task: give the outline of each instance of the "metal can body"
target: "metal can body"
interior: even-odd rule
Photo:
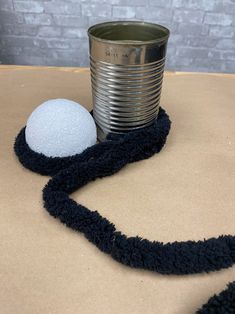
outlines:
[[[165,60],[167,41],[170,32],[164,27],[156,24],[135,21],[127,22],[118,21],[98,24],[91,27],[88,29],[90,49],[90,65],[92,89],[93,107],[93,115],[97,125],[98,137],[99,140],[104,140],[109,133],[121,133],[150,125],[157,117],[161,92]]]

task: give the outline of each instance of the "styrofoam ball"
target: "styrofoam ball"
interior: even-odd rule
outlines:
[[[27,121],[25,133],[26,141],[29,146],[33,151],[44,154],[45,156],[52,157],[63,157],[70,156],[81,153],[83,151],[88,147],[94,145],[96,142],[96,126],[93,118],[87,110],[83,106],[73,101],[65,99],[52,99],[43,103],[34,110]]]

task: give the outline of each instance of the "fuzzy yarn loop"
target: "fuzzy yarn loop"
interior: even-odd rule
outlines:
[[[155,271],[162,274],[172,274],[181,275],[214,271],[230,267],[235,263],[235,237],[230,235],[221,236],[201,241],[187,241],[168,243],[154,242],[138,237],[129,237],[116,230],[115,226],[96,211],[92,211],[70,198],[69,194],[88,183],[96,179],[111,175],[117,172],[127,164],[148,158],[161,150],[165,143],[170,129],[171,122],[165,111],[160,107],[159,115],[154,124],[145,128],[120,135],[110,134],[105,142],[93,145],[80,154],[70,157],[47,157],[31,150],[25,140],[25,127],[21,130],[15,141],[14,150],[20,161],[26,168],[44,175],[52,176],[43,190],[44,207],[50,214],[72,229],[83,233],[85,237],[102,251],[108,254],[121,263],[134,268],[140,268]],[[220,295],[212,298],[198,313],[235,313],[234,307],[235,297],[235,284],[230,284],[228,293],[224,292]],[[214,311],[218,298],[220,301],[219,312]]]

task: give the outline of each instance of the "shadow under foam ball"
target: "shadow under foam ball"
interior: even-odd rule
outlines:
[[[43,103],[34,110],[28,119],[25,132],[26,142],[33,151],[44,154],[45,156],[52,157],[66,157],[81,153],[83,151],[88,147],[94,145],[96,142],[96,126],[93,118],[89,112],[81,105],[73,101],[65,99],[52,99]]]

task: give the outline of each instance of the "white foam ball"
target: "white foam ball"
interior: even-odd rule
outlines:
[[[33,151],[44,154],[45,156],[52,157],[63,157],[70,156],[81,153],[83,151],[88,147],[94,145],[96,142],[96,126],[93,118],[85,108],[79,104],[73,101],[65,99],[52,99],[43,103],[34,110],[27,121],[25,133],[26,141],[29,146]]]

